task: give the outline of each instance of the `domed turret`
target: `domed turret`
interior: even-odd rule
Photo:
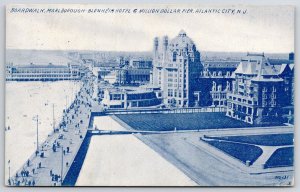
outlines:
[[[181,30],[178,35],[178,36],[171,40],[170,43],[170,48],[177,49],[190,48],[195,46],[193,41],[189,38],[184,30]]]

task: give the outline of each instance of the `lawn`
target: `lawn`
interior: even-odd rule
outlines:
[[[170,131],[175,129],[178,130],[189,130],[210,129],[231,128],[235,128],[252,127],[252,125],[225,116],[225,113],[213,112],[214,113],[204,112],[202,113],[198,113],[164,114],[132,114],[116,115],[118,118],[136,130],[153,131]]]
[[[276,150],[268,160],[266,163],[265,167],[267,168],[280,167],[293,166],[294,162],[294,147],[283,147],[285,148],[280,148]]]
[[[294,134],[290,133],[292,134],[278,134],[258,135],[254,135],[242,136],[238,136],[218,137],[205,137],[213,139],[230,141],[246,143],[259,145],[268,146],[276,146],[289,145],[293,145]]]
[[[247,160],[251,161],[250,162],[250,166],[263,152],[263,150],[259,147],[252,145],[235,143],[231,143],[226,141],[218,140],[212,140],[206,141],[208,140],[202,140],[204,141],[220,150],[233,157],[242,161],[245,165]]]

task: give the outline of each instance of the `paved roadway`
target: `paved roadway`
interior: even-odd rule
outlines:
[[[29,159],[19,170],[16,174],[11,177],[10,185],[19,186],[61,186],[61,176],[65,177],[76,155],[87,132],[91,112],[91,108],[97,103],[92,99],[94,78],[90,77],[83,78],[83,86],[77,95],[72,108],[70,106],[68,113],[65,113],[63,118],[65,122],[67,122],[65,127],[58,128],[56,132],[52,132],[44,142],[40,146],[40,150],[39,154],[33,154]],[[53,150],[53,145],[56,145],[56,151]],[[39,156],[44,152],[44,157]],[[69,152],[67,152],[67,148],[69,148]]]
[[[215,131],[205,130],[199,132],[195,132],[156,134],[135,134],[137,137],[182,171],[188,176],[201,186],[261,186],[290,185],[293,180],[293,167],[287,167],[267,169],[263,169],[260,167],[248,167],[234,159],[223,153],[213,149],[207,144],[198,139],[204,135],[213,136],[246,135],[282,133],[293,133],[293,127],[278,127],[276,128],[259,128],[241,129],[213,130]]]

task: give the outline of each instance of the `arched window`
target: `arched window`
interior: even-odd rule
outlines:
[[[173,62],[177,61],[176,60],[177,53],[175,52],[173,52]]]

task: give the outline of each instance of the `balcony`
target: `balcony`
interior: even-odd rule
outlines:
[[[227,95],[227,99],[233,102],[234,103],[242,104],[250,106],[257,105],[257,100],[255,98],[247,96],[243,96],[238,94],[228,93]]]
[[[178,65],[176,64],[168,64],[164,67],[167,69],[178,69]]]

